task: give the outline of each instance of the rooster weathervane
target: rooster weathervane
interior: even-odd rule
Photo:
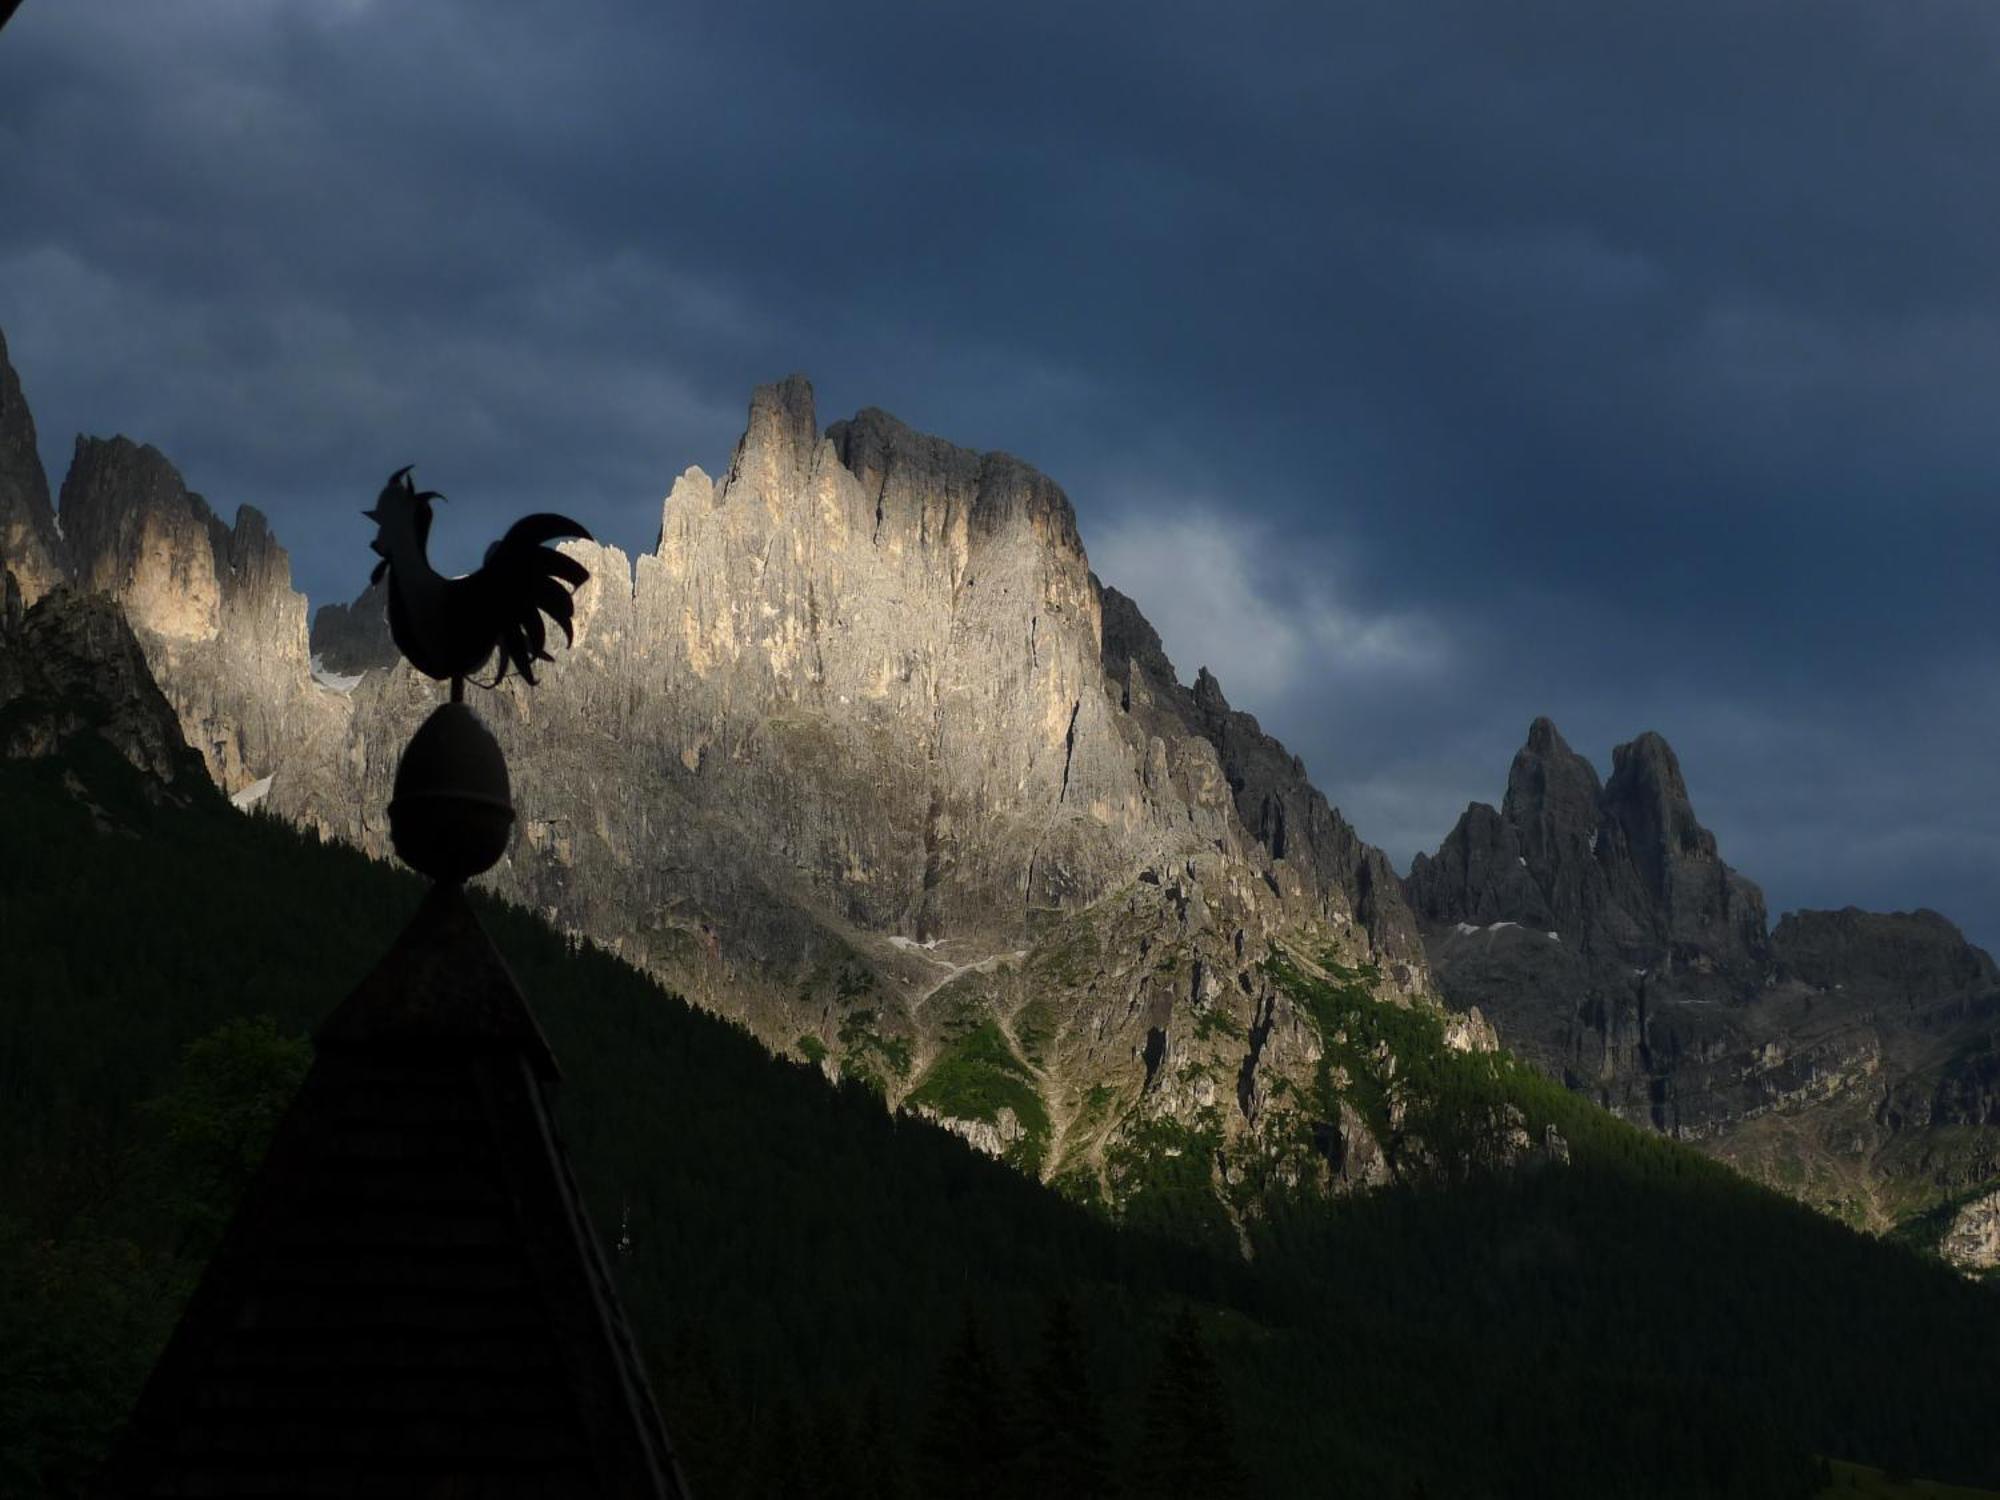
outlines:
[[[426,554],[438,492],[415,490],[408,466],[392,475],[366,516],[378,526],[371,546],[381,559],[370,576],[371,585],[387,579],[387,619],[397,649],[420,673],[451,684],[451,699],[434,710],[403,750],[388,811],[392,844],[406,862],[443,885],[455,885],[492,867],[504,855],[516,821],[505,758],[497,740],[464,701],[464,683],[498,652],[499,666],[487,688],[497,687],[512,667],[532,687],[535,661],[551,661],[543,616],[553,619],[573,646],[574,590],[591,576],[582,564],[547,544],[562,538],[592,540],[589,530],[565,516],[544,512],[523,517],[489,547],[480,568],[460,578],[436,572]]]
[[[371,585],[388,576],[388,619],[396,647],[421,673],[452,684],[452,702],[463,701],[463,683],[498,650],[501,663],[489,689],[505,678],[510,665],[532,686],[536,681],[533,662],[554,660],[546,650],[545,613],[559,625],[567,643],[574,644],[572,590],[588,580],[588,569],[546,543],[562,538],[593,539],[584,526],[556,513],[536,513],[520,519],[489,548],[479,569],[462,577],[443,577],[430,564],[426,551],[433,518],[432,501],[446,498],[436,491],[415,491],[408,465],[391,476],[372,509],[362,513],[378,525],[372,548],[381,558],[370,576]]]

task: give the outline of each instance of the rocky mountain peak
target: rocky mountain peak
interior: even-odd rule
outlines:
[[[1232,712],[1219,681],[1206,665],[1198,668],[1196,679],[1191,691],[1194,703],[1200,712],[1206,716],[1221,719]]]
[[[820,442],[813,388],[804,374],[794,373],[779,381],[758,386],[753,393],[746,428],[736,448],[728,476],[731,486],[769,494],[794,486],[810,470]]]
[[[885,411],[871,407],[826,429],[836,460],[875,504],[871,541],[885,547],[962,545],[971,538],[1007,536],[1019,527],[1068,568],[1087,568],[1072,505],[1061,488],[1032,466],[1004,452],[971,450],[917,431]]]
[[[9,360],[4,334],[0,334],[0,564],[15,577],[24,605],[30,605],[68,576],[66,549],[51,504],[47,479],[38,451],[36,429],[19,380]]]
[[[2000,1169],[1988,1148],[1941,1136],[1912,1147],[1898,1132],[2000,1120],[2000,1078],[1991,1025],[2000,1008],[2000,970],[1937,913],[1796,912],[1768,932],[1762,892],[1721,861],[1715,836],[1699,822],[1678,757],[1663,736],[1649,731],[1614,749],[1612,776],[1603,784],[1546,719],[1537,719],[1512,764],[1502,808],[1471,805],[1436,853],[1415,859],[1405,887],[1423,925],[1431,970],[1449,1004],[1485,1013],[1509,1048],[1629,1118],[1696,1141],[1770,1183],[1880,1226],[1886,1202],[1954,1193]]]
[[[1408,885],[1416,908],[1432,923],[1516,923],[1552,933],[1589,961],[1643,971],[1677,962],[1706,964],[1751,985],[1765,963],[1766,925],[1761,892],[1720,862],[1714,837],[1697,821],[1677,758],[1663,736],[1648,732],[1614,750],[1612,778],[1601,784],[1592,765],[1568,745],[1550,720],[1538,717],[1510,768],[1507,791],[1498,815],[1475,804],[1434,857],[1414,861]]]
[[[222,522],[159,450],[118,435],[109,439],[80,436],[62,491],[62,514],[80,589],[118,598],[135,628],[168,638],[199,641],[213,638],[231,615],[239,627],[283,636],[282,646],[304,648],[304,599],[292,589],[289,559],[262,512],[248,504],[238,507],[233,525]]]
[[[272,775],[284,744],[308,738],[308,724],[323,730],[338,710],[311,681],[305,597],[292,588],[289,560],[259,509],[239,506],[233,526],[222,522],[159,450],[118,435],[108,439],[79,436],[61,495],[65,534],[79,590],[111,597],[121,606],[180,720],[188,742],[202,755],[219,785],[234,795]]]
[[[1010,1076],[1046,1083],[1049,1120],[958,1120],[1002,1145],[1029,1129],[1025,1160],[1038,1160],[1077,1089],[1112,1080],[1131,1108],[1084,1123],[1062,1148],[1091,1163],[1151,1111],[1229,1111],[1230,1131],[1256,1130],[1269,1072],[1292,1080],[1313,1066],[1312,1034],[1263,965],[1274,943],[1353,966],[1403,1003],[1432,1004],[1417,929],[1392,871],[1308,782],[1300,762],[1225,699],[1212,673],[1182,689],[1142,614],[1092,577],[1069,500],[1055,482],[1009,454],[963,449],[870,408],[819,433],[811,384],[794,376],[758,389],[723,477],[685,470],[664,503],[656,546],[633,561],[609,545],[568,544],[593,575],[577,592],[576,638],[531,693],[511,683],[479,704],[511,759],[520,836],[493,876],[501,892],[603,942],[784,1047],[821,1055],[901,1099],[970,1037],[998,1037]],[[253,508],[225,527],[158,452],[123,439],[82,439],[63,492],[85,585],[123,604],[148,663],[212,777],[237,798],[379,853],[396,753],[438,694],[383,648],[379,590],[321,612],[314,674],[287,558]]]
[[[1664,737],[1650,730],[1613,750],[1613,774],[1605,789],[1605,808],[1626,834],[1631,849],[1652,868],[1660,870],[1671,855],[1712,860],[1717,852],[1714,838],[1696,819],[1678,759]]]
[[[222,581],[227,575],[228,531],[200,496],[188,491],[175,467],[156,449],[117,435],[108,439],[79,436],[61,494],[62,518],[80,589],[118,598],[135,628],[181,640],[213,639],[220,625]]]
[[[1526,741],[1512,761],[1504,805],[1515,818],[1530,818],[1543,815],[1563,817],[1587,810],[1589,821],[1594,821],[1597,799],[1601,789],[1595,769],[1570,747],[1550,718],[1540,716],[1531,724]]]
[[[1614,768],[1603,794],[1604,832],[1613,903],[1636,919],[1654,942],[1685,960],[1705,959],[1745,979],[1760,978],[1767,961],[1767,922],[1761,890],[1720,862],[1715,838],[1696,817],[1677,757],[1663,737],[1650,731],[1614,749]]]
[[[1541,716],[1531,725],[1526,742],[1513,760],[1501,809],[1501,821],[1513,831],[1518,848],[1513,850],[1547,900],[1543,908],[1554,926],[1582,921],[1583,891],[1596,849],[1602,790],[1595,768],[1567,744],[1551,720]]]

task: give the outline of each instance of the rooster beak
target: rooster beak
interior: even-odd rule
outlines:
[[[361,512],[364,517],[372,521],[379,521],[379,517],[376,509],[368,509]]]
[[[441,500],[448,498],[439,492],[427,491],[418,493],[414,498],[419,501]]]

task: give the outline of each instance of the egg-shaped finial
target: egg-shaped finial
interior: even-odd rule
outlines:
[[[458,883],[491,868],[504,854],[515,822],[506,763],[498,742],[469,706],[455,701],[438,706],[412,738],[400,761],[388,810],[393,848],[407,864],[441,883]]]

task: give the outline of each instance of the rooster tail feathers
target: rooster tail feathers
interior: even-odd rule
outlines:
[[[553,551],[544,551],[543,558],[547,572],[569,583],[573,588],[578,587],[589,578],[589,571],[581,563],[565,554]]]
[[[522,518],[513,524],[497,545],[501,548],[538,546],[557,539],[571,538],[594,541],[592,534],[578,522],[558,514],[550,513],[535,513]]]
[[[495,685],[504,678],[510,664],[530,686],[537,684],[532,662],[536,659],[553,660],[532,644],[522,624],[510,624],[502,632],[500,643],[500,665]],[[534,633],[539,634],[541,629],[538,615],[531,613],[525,618],[533,624]]]
[[[573,623],[573,602],[571,593],[553,578],[543,577],[535,580],[531,594],[532,600],[539,610],[552,618],[562,630],[567,644],[574,644]]]
[[[557,624],[567,643],[574,644],[575,607],[571,590],[588,581],[591,572],[583,563],[545,544],[563,538],[593,539],[587,529],[567,517],[545,513],[528,516],[515,523],[489,550],[481,573],[486,575],[494,604],[503,675],[509,666],[529,684],[535,683],[534,662],[554,660],[547,650],[546,615]]]

